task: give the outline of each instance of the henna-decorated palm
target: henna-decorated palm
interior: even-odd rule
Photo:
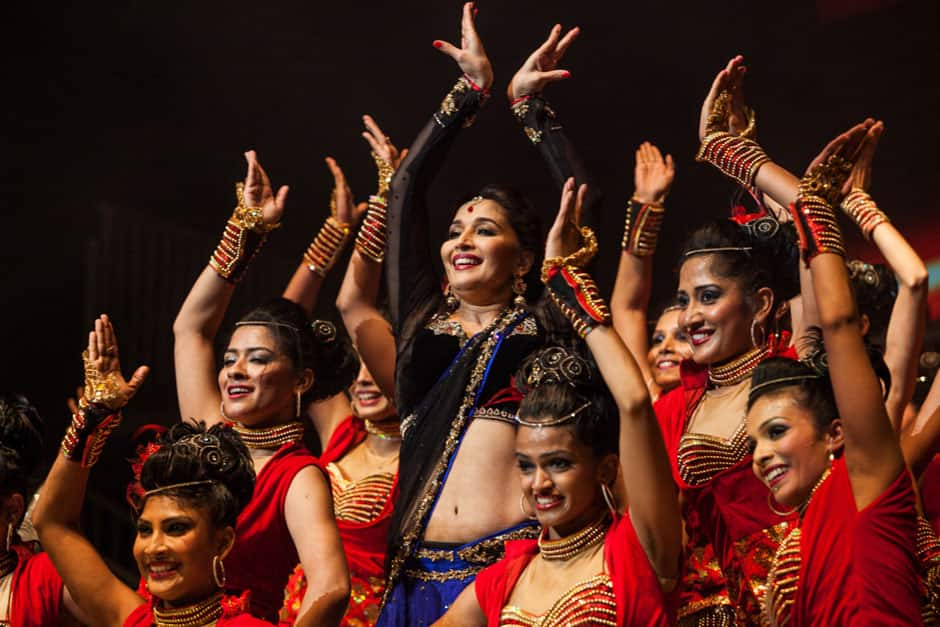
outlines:
[[[864,138],[853,168],[843,187],[843,194],[847,195],[852,189],[860,189],[867,192],[871,184],[871,176],[872,164],[878,143],[884,130],[884,122],[878,121],[869,128]]]
[[[87,348],[83,356],[85,367],[84,398],[87,402],[105,406],[113,411],[124,407],[137,392],[149,372],[149,366],[139,366],[129,380],[125,380],[120,367],[118,347],[113,325],[106,314],[102,314],[95,322],[95,329],[89,333]]]
[[[582,245],[582,239],[580,227],[580,219],[585,197],[588,189],[587,184],[582,184],[576,191],[574,178],[569,178],[563,187],[558,214],[547,235],[545,253],[545,258],[549,259],[553,257],[566,257],[579,249]]]
[[[344,225],[352,225],[358,222],[367,207],[366,203],[356,204],[353,195],[342,170],[333,158],[327,156],[325,160],[334,178],[334,185],[331,206],[331,213],[336,220]]]
[[[442,40],[434,40],[433,45],[456,61],[463,73],[467,75],[476,85],[486,90],[493,84],[493,71],[480,38],[475,28],[474,19],[476,11],[473,2],[466,2],[463,7],[461,25],[461,48]]]
[[[389,138],[370,115],[363,115],[363,121],[367,129],[362,132],[362,136],[369,144],[373,152],[381,159],[390,164],[393,170],[397,170],[401,163],[408,154],[408,148],[399,151]]]
[[[743,56],[737,55],[729,61],[725,68],[717,74],[705,99],[701,108],[698,134],[700,142],[710,132],[717,130],[727,131],[734,135],[740,134],[747,126],[748,122],[743,93],[743,79],[746,72]],[[721,128],[712,128],[716,123],[712,116],[717,101],[721,107],[721,94],[726,91],[728,95],[724,101],[725,115],[719,116],[723,123]]]
[[[675,166],[672,156],[667,154],[664,159],[659,149],[649,142],[643,142],[636,151],[636,162],[634,175],[635,181],[635,187],[634,198],[644,203],[662,203],[668,194],[675,176]]]
[[[844,132],[828,143],[809,165],[800,183],[800,195],[811,194],[821,197],[831,206],[837,206],[843,195],[843,189],[853,165],[858,158],[870,130],[874,124],[874,120],[868,119]]]
[[[288,190],[288,186],[281,186],[275,196],[268,176],[260,164],[254,150],[245,152],[245,157],[248,164],[247,174],[244,183],[244,192],[245,202],[248,207],[261,207],[263,221],[266,226],[272,226],[278,224],[283,216]]]
[[[551,30],[550,34],[546,41],[530,55],[513,77],[507,88],[507,96],[510,101],[529,95],[540,93],[549,83],[567,79],[570,75],[570,71],[557,69],[558,64],[568,48],[581,31],[578,27],[571,28],[562,38],[562,25],[556,24]]]

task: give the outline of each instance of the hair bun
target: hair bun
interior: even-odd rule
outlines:
[[[594,369],[589,362],[577,354],[560,346],[549,346],[533,354],[523,366],[517,379],[517,386],[525,392],[544,384],[565,384],[575,387],[587,386],[592,388],[595,383]]]

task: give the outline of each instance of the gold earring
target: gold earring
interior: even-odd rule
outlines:
[[[226,581],[226,575],[223,560],[218,556],[214,556],[212,564],[212,573],[214,581],[218,588],[224,588]]]
[[[301,415],[301,395],[300,391],[295,391],[296,401],[296,417],[299,419]]]
[[[6,552],[10,552],[13,544],[14,530],[14,525],[10,524],[7,529],[5,548],[6,546]]]
[[[515,295],[513,301],[516,306],[526,306],[525,292],[527,287],[522,275],[519,274],[514,276],[512,289]]]
[[[459,301],[453,293],[451,286],[448,284],[444,292],[445,296],[445,305],[448,312],[452,312],[456,310],[459,306]]]
[[[760,326],[758,326],[758,322],[756,318],[751,321],[752,323],[750,329],[750,336],[754,348],[759,348],[757,347],[763,346],[766,341],[766,331]],[[761,330],[761,340],[759,343],[756,339],[755,331],[756,328]]]
[[[606,484],[602,482],[601,484],[601,489],[602,495],[613,518],[615,519],[619,514],[615,497],[610,487]]]
[[[525,494],[521,492],[520,497],[520,508],[523,514],[526,518],[534,520],[537,518],[534,514],[530,514],[526,511],[525,504]]]

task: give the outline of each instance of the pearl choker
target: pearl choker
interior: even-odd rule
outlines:
[[[609,524],[609,515],[605,512],[603,516],[594,523],[566,537],[553,540],[547,538],[547,529],[542,532],[538,539],[538,545],[541,557],[546,560],[553,561],[565,561],[604,540]]]
[[[219,591],[211,597],[192,605],[180,608],[161,608],[155,603],[153,608],[154,626],[159,627],[199,627],[210,624],[214,624],[222,615],[222,605],[223,593]]]
[[[301,421],[293,421],[288,423],[273,427],[254,429],[241,426],[236,424],[233,428],[239,435],[246,446],[251,449],[277,449],[286,444],[298,442],[303,437],[304,425]]]
[[[739,383],[750,376],[755,367],[769,355],[771,349],[765,345],[753,349],[733,360],[721,365],[712,366],[708,367],[708,377],[711,384],[718,386],[727,386]]]

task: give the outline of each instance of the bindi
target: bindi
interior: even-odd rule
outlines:
[[[468,213],[473,213],[474,209],[474,206],[472,205],[467,208]]]

